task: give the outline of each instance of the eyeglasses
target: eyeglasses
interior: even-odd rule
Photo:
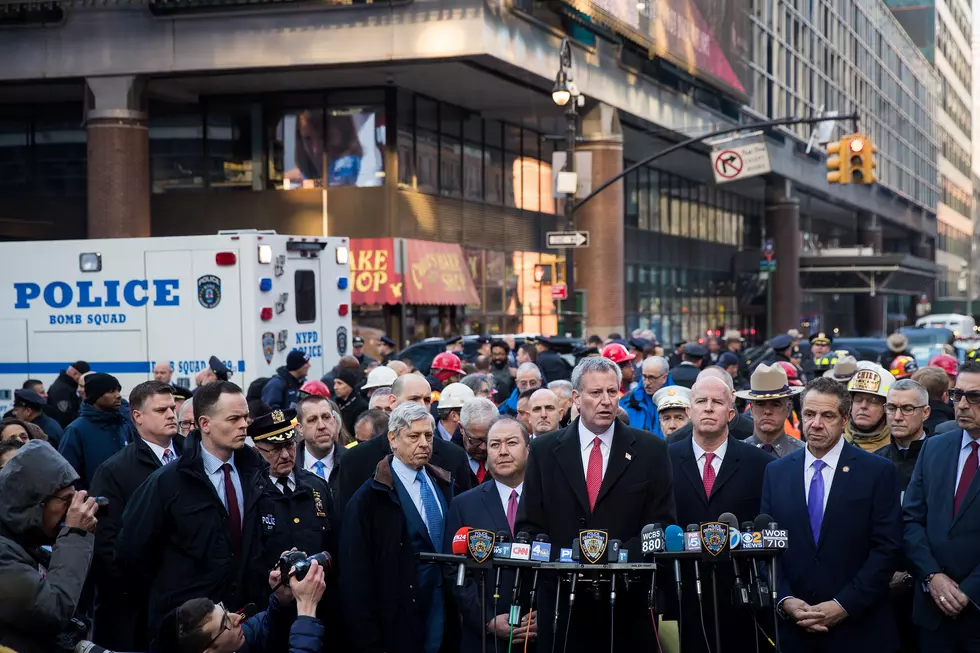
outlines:
[[[242,609],[233,613],[229,613],[222,603],[220,602],[216,605],[223,610],[223,614],[219,631],[215,637],[210,642],[205,650],[210,649],[215,643],[226,631],[230,630],[230,628],[228,620],[229,614],[235,614],[243,618],[246,617],[245,608]]]
[[[284,451],[291,451],[295,449],[297,444],[296,440],[292,439],[284,443],[278,447],[270,447],[272,448],[260,447],[257,443],[254,447],[265,455],[280,455]]]
[[[181,432],[188,432],[194,428],[194,420],[186,420],[178,422],[178,426]]]
[[[51,495],[45,499],[45,503],[52,500],[56,500],[61,501],[68,505],[70,505],[74,497],[74,492],[68,496],[64,497],[56,495]]]
[[[487,444],[487,438],[477,438],[470,435],[468,431],[460,425],[460,431],[467,443],[474,447],[485,447]]]
[[[954,404],[959,403],[960,400],[965,397],[968,403],[972,405],[980,404],[980,391],[975,390],[965,391],[954,388],[948,391],[949,398]]]
[[[888,403],[886,403],[884,407],[886,413],[893,414],[897,411],[899,411],[904,415],[908,416],[913,414],[917,410],[925,407],[925,405],[913,406],[915,405],[899,405]]]
[[[641,378],[645,381],[655,381],[664,378],[668,376],[667,372],[663,373],[665,374],[659,375],[653,375],[643,374]]]

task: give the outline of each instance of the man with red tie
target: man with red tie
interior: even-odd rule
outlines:
[[[954,388],[949,390],[959,429],[933,436],[924,441],[904,500],[905,548],[914,582],[913,620],[920,629],[920,646],[923,653],[954,653],[980,651],[980,558],[980,502],[976,499],[980,488],[978,477],[980,425],[980,362],[970,361],[960,367]]]
[[[606,530],[609,539],[621,539],[623,548],[639,552],[639,534],[645,525],[658,522],[665,525],[676,522],[671,466],[666,443],[649,432],[633,429],[616,419],[622,372],[617,364],[603,357],[584,358],[572,373],[573,399],[580,417],[564,429],[533,439],[517,521],[517,531],[548,535],[556,553],[561,547],[569,548],[582,530]],[[558,629],[552,632],[556,586],[554,577],[541,582],[538,604],[541,608],[538,620],[539,650],[550,650],[553,639],[569,653],[609,649],[610,631],[609,593],[578,592],[566,643],[564,634],[568,617],[567,592],[562,593]],[[623,650],[650,650],[657,646],[647,606],[647,589],[636,583],[618,591],[615,624],[615,643]]]
[[[466,487],[475,487],[487,481],[492,479],[492,474],[487,465],[487,439],[490,428],[500,416],[497,408],[489,399],[478,397],[472,397],[464,401],[460,410],[459,425],[456,436],[451,440],[465,450],[470,473],[470,484]]]

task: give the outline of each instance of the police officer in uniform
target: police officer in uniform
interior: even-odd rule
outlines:
[[[310,555],[325,551],[336,557],[337,547],[337,524],[332,523],[335,516],[332,512],[329,487],[323,479],[312,473],[294,466],[299,439],[293,423],[297,413],[294,409],[278,410],[257,418],[248,426],[247,433],[253,440],[254,448],[269,465],[268,473],[259,475],[256,480],[260,495],[258,506],[260,521],[261,554],[255,559],[250,576],[250,598],[258,604],[259,600],[268,602],[268,575],[284,552],[294,548]],[[336,575],[328,570],[327,589],[317,614],[331,632],[331,609],[336,614],[336,603],[330,600],[332,594],[336,598]]]

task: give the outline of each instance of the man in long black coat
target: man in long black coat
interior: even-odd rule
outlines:
[[[604,357],[584,358],[572,373],[573,399],[581,415],[567,428],[533,439],[516,530],[548,535],[555,551],[562,547],[570,547],[582,529],[607,530],[609,539],[618,539],[632,551],[639,551],[639,534],[645,525],[657,522],[664,524],[676,523],[671,467],[666,442],[648,432],[632,429],[616,419],[621,379],[619,366]],[[567,642],[568,653],[608,650],[610,630],[609,596],[604,590],[599,601],[580,584]],[[623,650],[647,651],[657,648],[647,605],[647,589],[634,583],[629,591],[620,591],[616,607],[615,642]],[[553,610],[556,588],[553,577],[541,582],[538,625],[538,650],[551,650]],[[567,591],[562,591],[557,647],[564,645],[564,632],[568,620]]]
[[[145,651],[149,641],[146,626],[146,589],[138,583],[130,583],[130,577],[122,572],[115,560],[114,546],[122,524],[123,512],[136,491],[149,476],[164,465],[176,461],[182,450],[183,437],[177,435],[177,419],[171,385],[155,380],[139,384],[131,392],[129,400],[138,437],[103,463],[96,471],[90,486],[91,495],[107,497],[109,504],[100,509],[91,579],[97,583],[98,598],[95,611],[94,638],[107,648],[116,651]]]
[[[731,393],[725,384],[717,378],[705,377],[697,382],[692,391],[691,420],[694,434],[669,446],[675,482],[674,491],[680,527],[716,521],[722,513],[733,513],[740,521],[753,520],[759,513],[765,468],[774,459],[768,453],[728,436],[728,423],[734,412]],[[727,607],[721,611],[720,631],[724,642],[754,642],[754,625],[748,608],[737,608],[720,598],[719,602]],[[685,653],[707,651],[700,620],[690,617],[682,620],[683,630],[680,636],[685,645]],[[734,577],[732,564],[713,565],[720,597],[730,596]],[[763,392],[759,395],[774,399],[791,396],[795,391],[790,391],[783,369],[775,365],[772,375],[777,378],[782,373],[779,390]],[[699,615],[699,607],[696,592],[684,592],[683,615]],[[696,582],[692,563],[681,563],[683,586],[692,589]],[[705,630],[710,635],[713,631],[714,615],[711,601],[703,600]],[[710,569],[701,565],[702,583],[709,584]],[[758,371],[753,376],[753,383],[760,375]]]

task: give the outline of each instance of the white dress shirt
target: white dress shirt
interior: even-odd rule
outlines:
[[[224,474],[220,468],[226,463],[213,455],[204,448],[201,444],[202,460],[205,472],[212,485],[215,489],[222,504],[228,509],[227,494],[224,479]],[[231,466],[230,475],[238,501],[239,516],[244,515],[242,484],[233,457],[226,462]]]
[[[166,464],[164,460],[165,451],[169,450],[172,454],[175,461],[178,455],[177,452],[174,448],[172,442],[166,446],[162,447],[144,438],[143,442],[152,450],[154,454],[162,464]]]
[[[297,486],[296,485],[295,475],[291,472],[286,478],[288,487],[291,491],[295,491]],[[269,477],[272,483],[280,492],[284,493],[283,488],[279,481],[280,479],[270,474]]]
[[[600,440],[600,449],[602,456],[602,473],[604,478],[610,457],[612,440],[614,435],[615,420],[605,432],[599,434],[593,433],[587,429],[581,419],[579,421],[578,431],[582,456],[584,475],[588,476],[588,467],[594,440],[597,436]]]
[[[511,493],[515,489],[517,492],[517,501],[519,503],[523,493],[523,482],[515,488],[509,487],[497,480],[494,480],[495,485],[501,500],[503,511],[506,516]]]
[[[421,494],[421,487],[416,478],[418,472],[410,468],[396,457],[393,456],[392,460],[391,469],[399,478],[412,500],[414,506],[428,529],[429,525],[422,503]],[[442,507],[437,495],[439,490],[429,474],[422,467],[422,471],[431,491],[436,498],[436,505],[442,514]]]
[[[334,464],[337,445],[336,442],[327,456],[321,459],[315,458],[308,448],[305,449],[304,464],[304,469],[319,476],[315,469],[316,462],[322,462],[324,469],[324,479],[329,481]]]
[[[723,443],[713,452],[715,456],[712,461],[712,466],[716,476],[718,475],[724,458],[727,452],[728,438],[726,437]],[[692,436],[692,445],[695,458],[697,462],[699,473],[702,479],[704,478],[705,464],[707,459],[706,452],[696,443]]]
[[[447,441],[451,441],[454,434],[445,429],[442,424],[441,420],[437,422],[437,429],[439,434],[443,440]]]
[[[839,462],[840,456],[845,444],[845,440],[842,436],[837,444],[820,459],[827,465],[821,470],[824,482],[823,511],[825,512],[833,481]],[[804,495],[807,502],[809,501],[809,490],[815,471],[813,465],[814,461],[818,460],[810,451],[808,446],[805,452],[804,483]]]
[[[961,447],[958,459],[956,482],[954,486],[954,492],[959,487],[959,483],[968,457],[971,451],[970,443],[974,441],[970,436],[966,430],[962,431]]]

